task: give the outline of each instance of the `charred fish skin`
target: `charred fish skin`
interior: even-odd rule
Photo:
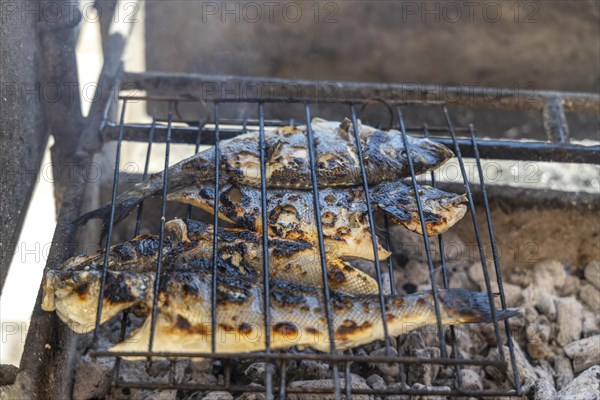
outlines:
[[[460,195],[443,191],[427,185],[418,185],[420,200],[428,236],[435,236],[447,231],[451,227],[463,218],[467,210],[468,199],[465,194]],[[389,182],[374,187],[371,197],[376,208],[379,208],[390,217],[394,223],[399,224],[412,231],[423,234],[415,192],[413,186],[401,183]]]
[[[322,227],[326,248],[334,250],[339,256],[356,257],[372,260],[374,258],[364,192],[360,186],[351,188],[326,188],[319,191],[319,201],[321,212]],[[267,215],[269,232],[271,236],[294,240],[316,241],[318,232],[314,215],[314,201],[312,191],[291,191],[280,189],[270,189],[267,194]],[[398,180],[373,186],[371,190],[371,207],[380,209],[391,217],[393,221],[412,231],[423,234],[418,211],[417,202],[413,187]],[[221,219],[237,227],[259,232],[263,228],[260,208],[262,195],[260,190],[245,186],[227,185],[220,190],[218,210]],[[428,235],[436,235],[446,231],[464,216],[468,200],[465,195],[450,193],[425,185],[418,186]],[[214,212],[214,191],[211,187],[195,186],[180,189],[168,195],[168,200],[190,204],[210,213]],[[378,244],[378,254],[380,259],[386,259],[390,254]]]
[[[94,330],[104,262],[104,251],[88,256],[76,256],[66,261],[56,269],[46,269],[42,285],[43,291],[41,308],[46,311],[56,311],[58,315],[74,332],[85,333]],[[104,295],[102,307],[101,322],[105,322],[124,310],[147,302],[151,299],[154,276],[159,248],[159,237],[154,235],[141,235],[129,241],[111,246],[109,253]],[[170,251],[174,243],[168,236],[164,241],[163,256]]]
[[[68,260],[57,269],[46,271],[43,286],[42,310],[56,311],[60,318],[79,334],[94,329],[104,263],[103,251],[91,256],[78,256]],[[145,235],[111,247],[108,259],[101,322],[105,322],[123,310],[136,306],[147,307],[152,298],[152,290],[156,276],[159,236]],[[165,224],[166,235],[163,250],[163,274],[187,270],[212,271],[213,243],[214,227],[189,219],[185,220],[175,219]],[[312,243],[277,239],[269,241],[269,274],[272,279],[286,278],[292,282],[301,282],[318,287],[323,285],[319,250]],[[220,229],[218,244],[218,274],[241,277],[256,282],[261,280],[263,275],[262,238],[249,231]],[[328,256],[326,263],[328,280],[331,288],[350,293],[376,293],[378,289],[377,282],[368,275],[337,257]]]
[[[285,279],[291,282],[303,283],[317,287],[322,287],[322,268],[319,249],[315,243],[298,240],[269,239],[269,275],[271,279]],[[220,262],[245,276],[251,275],[263,279],[262,236],[246,230],[219,229],[218,254]],[[172,260],[167,257],[167,263],[173,268],[182,268],[191,264],[205,263],[212,259],[213,253],[212,247],[214,231],[213,226],[189,219],[176,219],[165,224],[167,231],[179,241],[192,243],[185,250],[176,252]],[[325,264],[330,287],[342,292],[359,294],[378,293],[378,286],[375,280],[336,255],[326,255]]]
[[[340,257],[362,258],[369,260],[374,260],[373,248],[366,207],[362,190],[357,188],[329,189],[319,191],[323,237],[325,248],[328,253]],[[267,216],[269,237],[314,243],[318,243],[318,233],[314,213],[314,205],[312,192],[304,191],[289,191],[281,189],[271,189],[267,195]],[[262,222],[260,206],[262,197],[260,190],[245,186],[227,185],[220,192],[218,209],[220,218],[236,227],[256,232],[262,232]],[[190,204],[210,213],[214,212],[214,192],[211,188],[201,187],[190,187],[181,189],[168,195],[168,200]],[[378,256],[381,261],[390,257],[390,252],[381,246],[376,238]]]
[[[312,122],[314,136],[317,174],[319,187],[348,187],[360,185],[363,180],[351,123],[347,119],[333,129],[334,123],[315,118]],[[268,158],[266,166],[266,180],[268,188],[312,189],[307,143],[306,127],[295,127],[287,126],[265,133],[265,142]],[[363,151],[368,183],[373,184],[402,178],[410,175],[407,158],[400,132],[392,130],[386,132],[360,124],[360,145]],[[230,182],[260,188],[261,180],[258,132],[251,132],[221,142],[219,166],[223,172],[220,176],[224,184]],[[215,181],[214,149],[209,149],[169,167],[169,190],[177,188]],[[415,138],[409,137],[416,174],[422,173],[437,168],[453,156],[452,152],[444,146],[425,138]],[[126,218],[143,199],[161,192],[164,174],[158,173],[118,196],[115,206],[115,224]],[[79,217],[73,222],[80,225],[91,219],[101,218],[107,223],[111,209],[110,204]]]
[[[210,290],[210,280],[195,272],[169,277],[159,298],[160,303],[156,323],[153,351],[174,353],[211,352],[212,332]],[[322,290],[273,279],[270,292],[271,340],[271,349],[283,349],[291,347],[310,347],[319,351],[330,351],[330,341]],[[265,349],[263,286],[259,283],[241,283],[223,276],[219,282],[217,301],[217,319],[214,326],[216,352],[229,353],[261,351]],[[383,339],[384,335],[382,316],[377,295],[365,295],[351,296],[331,290],[332,322],[336,349],[341,350]],[[437,323],[432,293],[418,293],[406,296],[395,296],[389,295],[385,297],[385,316],[390,336],[397,336],[426,325]],[[491,321],[491,312],[487,294],[459,289],[439,290],[442,324],[447,325],[486,322]],[[135,352],[148,350],[151,321],[148,317],[143,326],[126,340],[112,347],[111,351]],[[496,314],[499,321],[517,315],[513,310],[497,310]]]

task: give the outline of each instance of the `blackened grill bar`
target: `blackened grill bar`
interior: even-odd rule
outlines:
[[[295,102],[301,99],[310,99],[313,103],[330,101],[337,103],[383,100],[393,102],[437,103],[458,104],[471,107],[500,108],[511,110],[533,110],[542,111],[545,103],[550,101],[557,102],[568,112],[598,113],[600,109],[600,96],[595,94],[568,92],[540,91],[533,89],[517,89],[483,88],[470,86],[375,83],[297,80],[232,76],[154,72],[133,73],[125,72],[121,81],[120,88],[124,90],[145,90],[171,96],[185,93],[188,98],[203,101],[253,102],[286,101]],[[242,97],[243,93],[235,93],[225,90],[228,84],[233,88],[266,86],[273,89],[262,98]],[[324,94],[320,97],[314,97],[316,88],[323,88]],[[205,90],[216,86],[217,90]],[[328,89],[334,93],[327,93],[324,89]],[[229,92],[231,98],[227,98]]]
[[[481,158],[518,160],[527,161],[540,161],[596,164],[600,162],[600,145],[589,145],[565,144],[535,141],[496,140],[490,139],[478,139],[478,145]],[[124,139],[130,141],[143,142],[147,140],[149,124],[126,124],[123,128]],[[195,143],[198,128],[192,126],[184,127],[175,125],[172,129],[172,143]],[[470,139],[466,137],[469,133],[468,128],[456,127],[454,132],[464,134],[465,137],[457,137],[457,143],[464,148],[463,152],[464,157],[474,157]],[[119,126],[113,123],[106,123],[102,133],[105,141],[116,140],[118,135]],[[214,145],[214,129],[205,126],[202,130],[201,135],[202,145]],[[157,142],[164,142],[166,138],[166,125],[157,124],[155,136]],[[239,135],[239,129],[221,128],[220,133],[223,140]],[[431,136],[430,139],[449,147],[453,146],[453,140],[447,137]],[[430,127],[429,131],[438,135],[444,134],[449,135],[447,128],[441,127]],[[407,127],[406,131],[411,135],[422,136],[422,127]],[[265,121],[265,126],[272,127],[285,126],[289,121]],[[229,120],[228,125],[251,125],[247,120]],[[393,129],[400,129],[397,125]]]

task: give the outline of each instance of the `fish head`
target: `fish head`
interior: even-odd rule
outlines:
[[[141,235],[130,241],[118,244],[111,247],[106,261],[106,266],[108,270],[117,271],[136,271],[141,272],[151,268],[157,256],[159,248],[159,237],[152,235]],[[104,270],[105,256],[104,252],[99,252],[92,255],[79,255],[68,260],[60,266],[60,270],[65,271],[81,271]],[[168,247],[170,239],[166,238],[164,248]]]
[[[74,332],[82,334],[94,330],[102,281],[102,271],[97,270],[69,271],[47,270],[43,284],[43,289],[42,309],[46,311],[55,311],[61,320],[69,325]],[[112,318],[120,312],[142,302],[149,305],[152,297],[153,275],[111,271],[107,271],[104,283],[104,296],[102,304],[101,321],[103,323]]]

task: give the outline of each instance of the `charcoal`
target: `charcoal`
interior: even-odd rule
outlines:
[[[600,260],[596,260],[589,263],[585,268],[584,273],[585,279],[595,287],[600,290]]]
[[[549,323],[548,318],[542,315],[532,324],[529,327],[527,338],[527,351],[532,359],[544,359],[549,355],[551,350],[548,344],[551,332],[550,321]]]
[[[266,398],[265,392],[265,388],[261,385],[253,383],[247,386],[254,387],[255,387],[261,390],[262,391],[254,392],[248,392],[241,394],[238,398],[237,396],[236,400],[265,400]]]
[[[266,364],[263,362],[256,362],[249,365],[245,371],[245,375],[254,383],[264,383],[266,375]]]
[[[266,400],[266,397],[263,386],[256,384],[252,383],[248,386],[255,387],[256,387],[262,390],[262,392],[248,392],[244,393],[235,399],[238,400]]]
[[[375,367],[383,374],[391,377],[395,377],[399,375],[400,371],[400,367],[398,363],[375,363]],[[377,357],[386,355],[386,349],[384,346],[383,348],[377,349],[370,353],[371,356]],[[397,350],[393,346],[390,349],[390,356],[397,356],[398,354]]]
[[[554,358],[554,369],[556,373],[555,381],[557,390],[560,390],[568,385],[574,378],[574,374],[571,361],[570,359],[561,355]]]
[[[233,400],[233,396],[230,393],[222,391],[213,391],[215,392],[210,392],[206,394],[207,395],[202,398],[202,400]]]
[[[527,398],[533,400],[554,400],[556,397],[556,391],[554,385],[550,382],[546,380],[538,380],[532,384],[527,394]]]
[[[113,371],[112,365],[105,363],[86,361],[88,360],[82,360],[78,365],[76,372],[75,383],[73,389],[73,400],[84,400],[98,398],[104,395],[108,391]]]
[[[418,383],[411,386],[411,390],[430,391],[449,391],[452,389],[447,386],[429,386]],[[424,396],[411,396],[411,400],[445,400],[449,398],[446,396],[433,395],[429,396],[428,394]]]
[[[575,399],[596,400],[599,398],[600,376],[600,366],[593,366],[582,373],[558,393],[557,400],[571,400]]]
[[[597,313],[600,312],[600,291],[596,287],[589,283],[585,283],[580,287],[579,295],[583,303],[587,305],[591,310]]]
[[[184,376],[181,380],[183,383],[197,385],[213,385],[217,384],[217,377],[212,374],[212,364],[213,364],[211,360],[205,360],[199,361],[196,359],[192,359],[187,366]]]
[[[401,344],[399,348],[401,354],[405,355],[409,355],[412,349],[425,349],[425,343],[421,333],[417,331],[413,331],[405,336],[401,341]]]
[[[454,272],[449,279],[449,287],[454,288],[462,288],[473,291],[478,290],[478,285],[471,280],[466,272],[462,271]]]
[[[506,281],[520,286],[525,287],[529,286],[533,281],[533,269],[529,267],[518,267],[518,266],[511,270],[509,275],[503,274]]]
[[[560,297],[566,297],[570,296],[575,295],[579,292],[581,285],[581,280],[577,277],[572,275],[568,275],[565,279],[565,281],[562,287],[558,292]]]
[[[376,390],[385,390],[387,386],[386,382],[385,381],[381,376],[376,374],[372,374],[366,379],[366,383],[372,388]]]
[[[483,389],[483,385],[482,380],[479,374],[473,370],[469,369],[460,369],[460,375],[464,388],[468,390],[479,390]]]
[[[455,327],[456,342],[459,354],[464,357],[469,357],[475,354],[481,354],[488,346],[488,342],[480,326],[478,325],[473,325],[471,326],[459,326]]]
[[[0,386],[8,385],[13,384],[16,378],[18,371],[18,367],[8,364],[0,364]]]
[[[588,310],[584,309],[582,313],[583,318],[582,319],[582,337],[584,338],[596,335],[600,333],[600,320],[599,315]]]
[[[556,297],[552,296],[553,295],[540,294],[536,302],[535,306],[538,311],[542,314],[548,317],[550,320],[555,321],[557,317],[557,310]]]
[[[163,390],[161,391],[157,391],[151,392],[147,395],[143,395],[138,398],[145,400],[176,400],[177,396],[177,391],[175,390]]]
[[[533,271],[533,284],[543,293],[555,295],[557,289],[561,289],[564,284],[567,274],[563,265],[559,261],[553,260],[547,260],[534,266]]]
[[[515,307],[523,302],[523,298],[522,293],[523,289],[520,286],[509,283],[504,283],[503,286],[505,294],[506,301],[508,307]]]
[[[323,379],[321,380],[306,380],[293,382],[288,386],[291,388],[297,388],[301,390],[309,391],[312,389],[329,389],[334,387],[334,383],[333,379]],[[336,398],[334,393],[327,394],[300,393],[288,393],[288,400],[312,400],[316,399],[331,400]],[[362,377],[352,374],[351,381],[351,389],[370,389],[370,388]],[[364,400],[374,400],[373,395],[365,395],[353,394],[351,399]],[[340,378],[339,382],[342,394],[345,392],[345,379]]]
[[[319,379],[325,379],[329,370],[329,366],[327,363],[318,361],[310,360],[301,360],[297,367],[296,376],[304,380]]]
[[[478,285],[479,289],[483,291],[487,291],[485,281],[483,268],[481,262],[476,262],[469,267],[468,272],[470,279]],[[495,268],[493,262],[488,261],[486,264],[487,271],[490,279],[491,288],[492,292],[499,292],[498,286],[496,281]]]
[[[440,368],[437,364],[424,363],[414,364],[412,363],[408,365],[407,381],[409,385],[417,383],[422,383],[428,386],[431,386],[438,373]],[[424,358],[436,358],[440,357],[440,352],[439,348],[432,347],[428,347],[423,349],[412,349],[410,354],[415,357]]]
[[[551,381],[553,380],[552,376],[543,368],[538,366],[533,366],[529,361],[526,356],[517,343],[513,339],[513,344],[517,371],[523,387],[525,389],[532,385],[536,381],[541,379]],[[512,363],[509,362],[507,367],[506,375],[495,367],[493,366],[489,366],[485,367],[485,371],[494,378],[499,381],[503,381],[507,377],[511,384],[514,385],[514,380],[512,367]],[[496,348],[491,348],[487,358],[489,360],[497,361],[500,359],[498,349]],[[505,360],[509,360],[510,354],[508,346],[503,346],[503,351]]]
[[[401,381],[402,382],[398,382],[391,384],[388,385],[387,390],[393,392],[399,392],[409,390],[410,388],[407,384]]]
[[[569,297],[565,298],[560,298],[556,300],[557,316],[557,322],[559,327],[559,331],[556,340],[561,346],[565,346],[567,344],[579,339],[581,337],[582,329],[582,305],[574,298]]]
[[[572,360],[574,372],[578,373],[596,364],[600,364],[600,335],[590,337],[572,342],[565,346],[564,349],[565,354]]]

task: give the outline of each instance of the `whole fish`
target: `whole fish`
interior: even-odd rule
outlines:
[[[208,272],[199,270],[171,272],[166,278],[160,293],[152,351],[176,353],[211,352],[212,337],[211,300],[211,286]],[[297,346],[301,348],[308,347],[321,351],[330,351],[328,323],[322,293],[319,289],[273,279],[270,285],[270,348],[281,349]],[[218,289],[216,302],[215,351],[221,353],[231,353],[259,351],[265,350],[265,329],[264,288],[262,284],[235,276],[220,276],[218,282]],[[383,322],[378,295],[348,295],[331,290],[331,319],[336,349],[341,350],[384,338]],[[406,296],[385,295],[385,315],[389,336],[394,337],[425,325],[436,324],[436,317],[432,293],[419,293]],[[439,290],[441,318],[443,325],[451,325],[492,321],[488,294],[460,289]],[[148,351],[151,328],[151,317],[147,317],[141,328],[133,332],[130,337],[112,347],[111,351],[138,352]],[[500,310],[495,313],[500,320],[516,315],[512,310]]]
[[[143,312],[152,302],[160,238],[155,235],[145,235],[111,247],[109,255],[101,319],[102,323],[124,310],[133,307]],[[58,269],[46,270],[42,308],[47,311],[56,311],[60,318],[76,332],[87,332],[94,328],[101,283],[104,258],[104,251],[91,256],[78,256],[66,261]],[[169,276],[176,271],[194,270],[212,271],[214,227],[196,221],[176,219],[166,223],[163,247],[163,276]],[[277,239],[269,241],[269,275],[271,279],[284,279],[293,283],[301,283],[316,287],[322,287],[322,272],[319,252],[312,243]],[[243,277],[257,283],[263,281],[262,237],[246,230],[220,229],[218,235],[218,275],[225,274]],[[338,257],[327,255],[326,263],[329,286],[341,292],[362,294],[378,292],[378,285],[373,278]]]
[[[325,188],[319,191],[319,201],[323,234],[326,248],[340,256],[373,259],[373,248],[363,187],[352,188]],[[282,189],[270,189],[267,193],[267,218],[269,235],[292,240],[302,240],[313,242],[318,241],[318,232],[314,212],[314,201],[312,191],[290,191]],[[227,185],[220,190],[218,210],[221,219],[235,226],[257,232],[262,232],[261,190],[245,186]],[[398,181],[373,186],[369,192],[373,209],[381,209],[397,223],[411,230],[423,234],[413,187]],[[436,235],[445,232],[465,215],[467,196],[445,192],[429,186],[422,185],[418,187],[428,235]],[[214,213],[214,188],[204,186],[190,186],[169,194],[167,199],[193,205],[210,213]],[[390,254],[378,244],[378,254],[380,259],[386,259]]]
[[[363,184],[352,122],[346,119],[340,123],[314,119],[311,124],[313,129],[316,172],[319,187],[350,187]],[[306,127],[285,126],[265,133],[266,165],[266,183],[269,188],[312,189],[311,172]],[[400,179],[410,175],[405,147],[401,133],[394,130],[384,131],[360,124],[358,128],[364,164],[369,185]],[[221,184],[232,183],[261,188],[259,132],[250,132],[221,142],[219,146],[220,156],[218,160]],[[215,148],[197,154],[170,167],[168,171],[168,190],[215,182]],[[454,155],[444,146],[425,138],[409,138],[415,173],[419,174],[435,169]],[[163,185],[163,172],[154,175],[118,196],[115,206],[115,224],[127,217],[138,203],[147,197],[161,193]],[[111,208],[110,204],[77,218],[76,223],[83,223],[90,219],[99,218],[108,221]]]

